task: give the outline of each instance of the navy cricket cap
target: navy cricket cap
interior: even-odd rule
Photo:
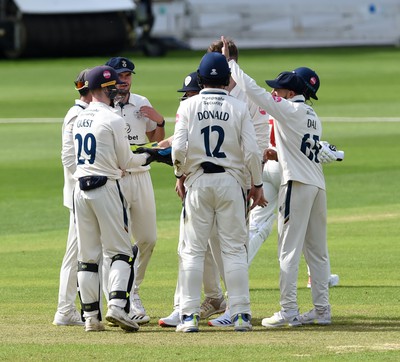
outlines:
[[[184,80],[183,85],[181,89],[177,90],[178,92],[182,92],[195,91],[200,92],[201,89],[198,83],[198,79],[197,72],[191,72]]]
[[[228,63],[225,57],[221,53],[217,52],[209,52],[204,55],[201,61],[198,69],[198,73],[200,77],[202,84],[207,84],[205,83],[221,85],[229,82],[230,77],[231,73]]]
[[[279,74],[274,80],[267,80],[265,81],[271,88],[276,89],[286,89],[294,91],[299,94],[303,94],[302,93],[304,86],[302,81],[296,74],[292,72],[284,71]]]
[[[92,90],[100,88],[103,88],[117,84],[124,84],[119,79],[119,77],[115,70],[112,67],[103,65],[105,66],[97,66],[90,70],[87,75],[88,89]]]
[[[135,74],[134,70],[135,66],[133,62],[132,62],[128,59],[124,57],[114,57],[110,59],[109,59],[105,65],[112,66],[118,74],[124,72],[130,72]]]

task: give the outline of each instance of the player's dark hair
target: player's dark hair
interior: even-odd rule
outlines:
[[[89,89],[87,88],[83,88],[79,90],[78,91],[81,96],[87,96],[89,93]]]
[[[237,63],[238,59],[239,53],[238,49],[233,40],[229,38],[225,38],[228,44],[229,54],[230,58],[234,59]],[[222,50],[223,44],[222,40],[218,40],[216,41],[215,41],[208,47],[207,52],[217,52],[222,53]]]

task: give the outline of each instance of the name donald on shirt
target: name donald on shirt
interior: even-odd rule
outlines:
[[[226,121],[228,120],[230,116],[229,113],[220,111],[202,111],[204,112],[199,112],[197,113],[199,122],[200,121],[203,120],[213,119],[217,119],[222,121]]]

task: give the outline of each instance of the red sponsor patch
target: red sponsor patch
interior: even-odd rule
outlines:
[[[281,102],[282,98],[279,96],[273,96],[273,98],[275,101],[276,102]]]
[[[103,77],[106,79],[109,79],[111,77],[111,73],[107,70],[106,69],[103,73]]]
[[[259,113],[263,115],[266,115],[267,113],[265,110],[259,107]]]
[[[310,82],[311,85],[315,85],[317,82],[316,78],[315,77],[311,77]]]

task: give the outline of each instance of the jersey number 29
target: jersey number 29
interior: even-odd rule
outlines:
[[[87,133],[83,139],[81,134],[76,134],[75,136],[75,140],[77,140],[77,164],[84,164],[86,159],[88,159],[89,164],[93,164],[95,160],[96,154],[96,139],[94,135],[92,133]],[[82,150],[84,153],[87,157],[82,157]]]

